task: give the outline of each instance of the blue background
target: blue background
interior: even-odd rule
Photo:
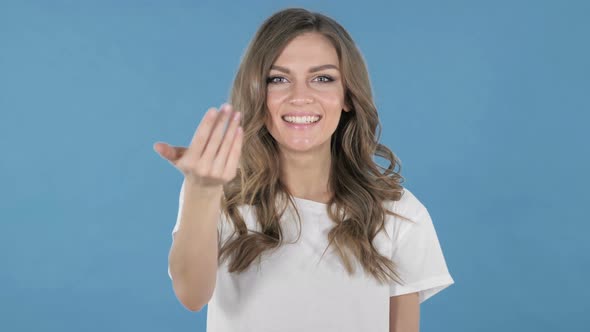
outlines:
[[[367,60],[383,125],[382,141],[400,157],[405,183],[430,210],[455,284],[422,304],[422,331],[580,331],[590,322],[586,301],[590,298],[588,246],[589,157],[587,128],[590,108],[590,1],[284,1],[214,2],[182,1],[0,1],[0,182],[0,331],[205,331],[206,311],[190,313],[175,298],[167,272],[167,259],[183,175],[152,150],[154,141],[186,146],[206,109],[225,102],[240,59],[252,35],[267,16],[287,6],[301,6],[330,15],[349,30]]]

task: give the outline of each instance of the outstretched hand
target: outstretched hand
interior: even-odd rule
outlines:
[[[153,147],[157,153],[184,174],[186,180],[203,187],[221,186],[230,181],[236,176],[243,140],[243,128],[239,125],[241,113],[233,110],[232,106],[228,104],[223,104],[220,109],[210,108],[203,117],[188,147],[173,146],[163,142],[156,142]]]

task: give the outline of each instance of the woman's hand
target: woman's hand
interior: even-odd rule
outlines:
[[[239,126],[241,113],[233,111],[232,105],[223,104],[218,112],[215,108],[210,108],[203,117],[188,148],[179,146],[172,146],[166,143],[160,142],[155,143],[153,147],[156,152],[184,174],[185,178],[190,184],[202,187],[219,187],[233,179],[236,175],[243,139],[243,128]],[[229,120],[228,129],[224,130]]]

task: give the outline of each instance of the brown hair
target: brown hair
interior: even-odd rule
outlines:
[[[266,20],[258,30],[243,56],[233,84],[230,100],[236,110],[241,111],[244,131],[244,140],[240,166],[236,177],[224,186],[223,213],[233,223],[234,229],[231,240],[220,244],[219,257],[220,263],[231,257],[229,272],[242,272],[263,252],[278,247],[284,242],[280,221],[289,203],[296,210],[292,197],[280,177],[279,153],[277,144],[264,125],[268,111],[266,105],[266,79],[272,65],[286,45],[295,37],[306,32],[317,32],[328,38],[336,49],[339,58],[345,92],[345,102],[350,111],[343,112],[337,128],[331,139],[332,160],[329,183],[330,189],[334,194],[327,205],[329,217],[336,223],[328,234],[329,246],[333,244],[349,275],[355,271],[349,255],[356,258],[364,269],[381,282],[392,280],[401,281],[394,263],[375,249],[372,242],[379,231],[384,230],[385,214],[398,215],[384,207],[384,201],[398,201],[402,194],[401,164],[395,155],[385,146],[378,143],[381,128],[364,59],[347,31],[334,20],[324,15],[297,8],[291,8],[277,12]],[[244,204],[253,206],[260,231],[248,229],[237,207]],[[373,160],[374,155],[390,161],[387,168],[382,167]],[[277,205],[276,201],[283,201],[283,205]]]

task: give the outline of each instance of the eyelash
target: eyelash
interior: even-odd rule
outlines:
[[[273,80],[277,79],[285,79],[284,77],[278,76],[271,76],[266,79],[267,84],[277,84],[282,82],[277,82]],[[316,77],[317,78],[323,78],[327,79],[319,82],[323,83],[329,83],[334,81],[334,80],[331,76],[327,75],[321,75]]]

